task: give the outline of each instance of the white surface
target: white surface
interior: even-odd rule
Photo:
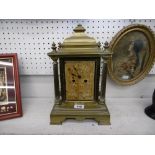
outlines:
[[[145,115],[143,111],[146,106],[150,105],[151,101],[151,98],[145,99],[127,99],[129,98],[123,99],[107,99],[107,105],[109,109],[111,116],[111,125],[107,126],[100,126],[95,122],[91,120],[86,120],[82,122],[77,121],[73,120],[69,120],[63,123],[63,125],[49,125],[50,119],[49,121],[49,116],[52,106],[52,99],[50,98],[42,99],[44,98],[36,99],[30,99],[26,98],[28,99],[23,99],[23,108],[24,116],[21,118],[3,121],[0,122],[0,134],[155,134],[155,121],[149,118]]]
[[[148,75],[147,77],[140,82],[134,85],[130,86],[120,86],[115,83],[108,78],[107,81],[107,87],[106,96],[109,98],[151,98],[152,96],[153,91],[155,88],[155,75]],[[23,98],[54,98],[54,84],[53,82],[54,80],[52,75],[48,76],[22,76],[20,77],[21,85],[21,93]]]
[[[49,125],[50,119],[50,113],[53,105],[54,95],[53,76],[21,76],[21,88],[22,98],[23,112],[24,114],[22,118],[18,118],[10,120],[0,121],[0,134],[155,134],[155,120],[151,119],[144,114],[144,108],[152,104],[152,94],[155,87],[155,75],[149,75],[143,80],[134,86],[126,87],[119,86],[115,84],[109,79],[107,81],[107,101],[106,103],[110,112],[111,116],[111,126],[98,126],[97,123],[91,120],[80,122],[73,120],[69,120],[63,123],[63,125]]]
[[[106,41],[110,42],[117,32],[125,26],[135,23],[144,24],[150,27],[155,32],[155,20],[153,19],[149,20],[145,20],[141,19],[142,20],[124,19],[126,20],[118,19],[110,19],[112,20],[106,19],[68,19],[56,20],[58,19],[52,20],[53,19],[45,20],[40,20],[42,19],[36,20],[30,19],[26,20],[22,19],[23,20],[13,20],[15,19],[4,20],[0,19],[0,53],[18,53],[19,63],[20,74],[25,75],[47,75],[52,74],[53,70],[52,69],[52,62],[47,55],[48,52],[51,52],[51,46],[53,42],[63,42],[64,39],[72,34],[73,30],[78,24],[82,24],[86,29],[86,33],[96,39],[96,41],[100,41],[102,45]],[[155,67],[151,70],[150,74],[155,74]]]

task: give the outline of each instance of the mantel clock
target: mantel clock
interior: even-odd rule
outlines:
[[[52,46],[53,51],[47,54],[53,61],[54,84],[55,94],[55,103],[50,116],[50,124],[60,124],[67,119],[73,119],[80,120],[89,119],[93,119],[101,125],[106,124],[110,124],[110,116],[109,112],[105,103],[105,97],[107,69],[107,62],[111,56],[111,54],[108,49],[108,43],[105,44],[105,50],[100,48],[100,43],[96,43],[95,38],[89,37],[85,34],[85,30],[82,25],[78,25],[74,30],[73,36],[66,38],[62,44],[60,42],[59,44],[58,50],[54,42]],[[101,60],[103,64],[102,76],[100,78],[100,70]]]

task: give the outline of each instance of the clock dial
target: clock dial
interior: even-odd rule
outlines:
[[[66,88],[66,100],[93,100],[94,98],[94,81],[95,65],[95,61],[66,61],[65,64],[65,70]]]

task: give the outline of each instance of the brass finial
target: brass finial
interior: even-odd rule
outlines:
[[[109,48],[109,43],[106,41],[104,44],[104,48],[106,49]]]
[[[56,47],[57,48],[55,43],[53,41],[52,46],[52,50],[55,51],[56,51]]]
[[[78,24],[76,28],[75,27],[74,32],[85,32],[86,29],[80,24]]]
[[[111,51],[109,47],[109,43],[106,41],[104,44],[104,48],[103,52],[107,54],[111,54]]]

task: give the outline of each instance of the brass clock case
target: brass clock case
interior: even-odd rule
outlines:
[[[73,119],[80,120],[89,119],[93,119],[100,124],[110,124],[110,115],[107,107],[105,103],[106,71],[101,81],[102,81],[102,88],[99,87],[100,79],[100,68],[101,58],[105,62],[111,55],[111,53],[104,52],[100,47],[100,44],[96,42],[94,38],[90,37],[85,34],[85,30],[82,25],[78,25],[74,30],[73,36],[66,38],[62,44],[59,43],[59,47],[57,51],[55,44],[54,43],[52,47],[53,51],[48,54],[54,62],[53,66],[54,72],[55,99],[55,104],[51,112],[50,119],[52,124],[60,124],[67,119]],[[59,63],[60,68],[58,68],[58,59]],[[60,80],[60,85],[58,84]],[[59,74],[59,70],[60,72],[60,77]]]

